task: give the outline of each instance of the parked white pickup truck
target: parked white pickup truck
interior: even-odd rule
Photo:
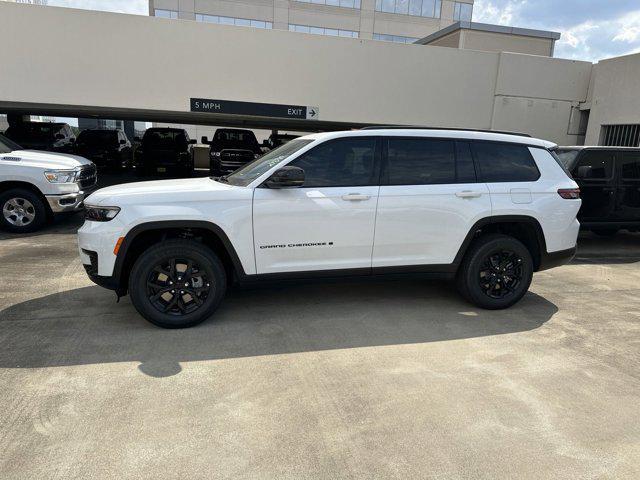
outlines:
[[[86,193],[95,186],[97,178],[95,165],[85,158],[73,155],[30,150],[26,150],[0,134],[0,206],[2,210],[0,217],[0,228],[13,232],[20,233],[32,232],[42,227],[53,214],[81,210]]]

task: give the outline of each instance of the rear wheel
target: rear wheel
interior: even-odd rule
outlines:
[[[210,317],[218,307],[226,291],[226,274],[220,259],[209,249],[200,243],[188,240],[170,240],[154,246],[145,251],[136,261],[130,274],[129,289],[132,302],[140,314],[153,324],[165,328],[186,328],[200,323]]]
[[[0,206],[2,209],[2,214],[0,217],[0,223],[3,229],[17,233],[26,233],[35,231],[42,227],[46,221],[47,213],[44,203],[39,196],[35,193],[26,189],[19,188],[8,190],[0,194]]]
[[[533,262],[530,252],[521,242],[514,238],[506,235],[494,234],[481,237],[473,243],[466,255],[457,277],[458,288],[463,296],[469,301],[482,308],[489,309],[502,309],[510,307],[519,301],[527,292],[531,282],[533,273]]]

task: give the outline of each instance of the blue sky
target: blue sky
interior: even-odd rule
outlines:
[[[557,46],[556,57],[596,61],[605,58],[626,54],[640,52],[640,0],[475,0],[474,21],[522,27],[557,31],[562,33],[562,38]],[[49,5],[93,9],[146,15],[148,11],[148,2],[144,0],[49,0]]]

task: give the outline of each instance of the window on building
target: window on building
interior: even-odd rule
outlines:
[[[178,17],[178,11],[159,9],[155,9],[154,14],[157,17],[175,19],[179,18]]]
[[[457,183],[454,148],[454,142],[449,140],[436,140],[420,138],[389,138],[388,143],[388,176],[390,185],[416,185],[449,184]]]
[[[629,124],[625,125],[607,125],[602,127],[601,145],[606,146],[615,146],[636,147],[640,146],[640,124],[632,125]]]
[[[468,3],[458,2],[454,2],[454,20],[458,21],[471,22],[472,18],[473,5]]]
[[[440,18],[441,14],[441,0],[376,0],[376,11],[390,13],[436,18]]]
[[[273,29],[273,23],[267,21],[248,19],[203,14],[196,14],[196,21],[200,22],[239,26],[243,26],[266,29]]]
[[[339,7],[361,9],[361,0],[297,0],[297,1],[306,3],[321,4],[332,6],[337,6]]]
[[[302,168],[305,173],[304,187],[337,187],[378,185],[378,175],[375,168],[375,153],[376,139],[371,137],[362,138],[347,138],[328,141],[311,150],[289,164]]]
[[[392,42],[399,43],[409,44],[413,43],[418,40],[418,38],[401,36],[395,35],[382,34],[374,33],[373,35],[373,39],[376,40]]]
[[[490,142],[473,142],[472,148],[476,161],[479,167],[481,180],[488,183],[507,182],[525,182],[536,181],[540,176],[538,169],[528,147],[523,145],[494,143]]]
[[[359,33],[355,31],[318,27],[301,25],[289,24],[289,31],[301,33],[307,33],[319,35],[338,36],[342,37],[355,38],[359,38]]]

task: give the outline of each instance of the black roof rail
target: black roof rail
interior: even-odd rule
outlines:
[[[382,125],[378,126],[372,126],[362,127],[361,130],[370,130],[393,129],[427,130],[437,130],[444,131],[448,130],[453,131],[465,131],[472,132],[491,133],[507,135],[528,137],[531,138],[531,135],[525,133],[510,131],[483,129],[462,128],[450,127],[437,127],[415,126],[389,125]]]

